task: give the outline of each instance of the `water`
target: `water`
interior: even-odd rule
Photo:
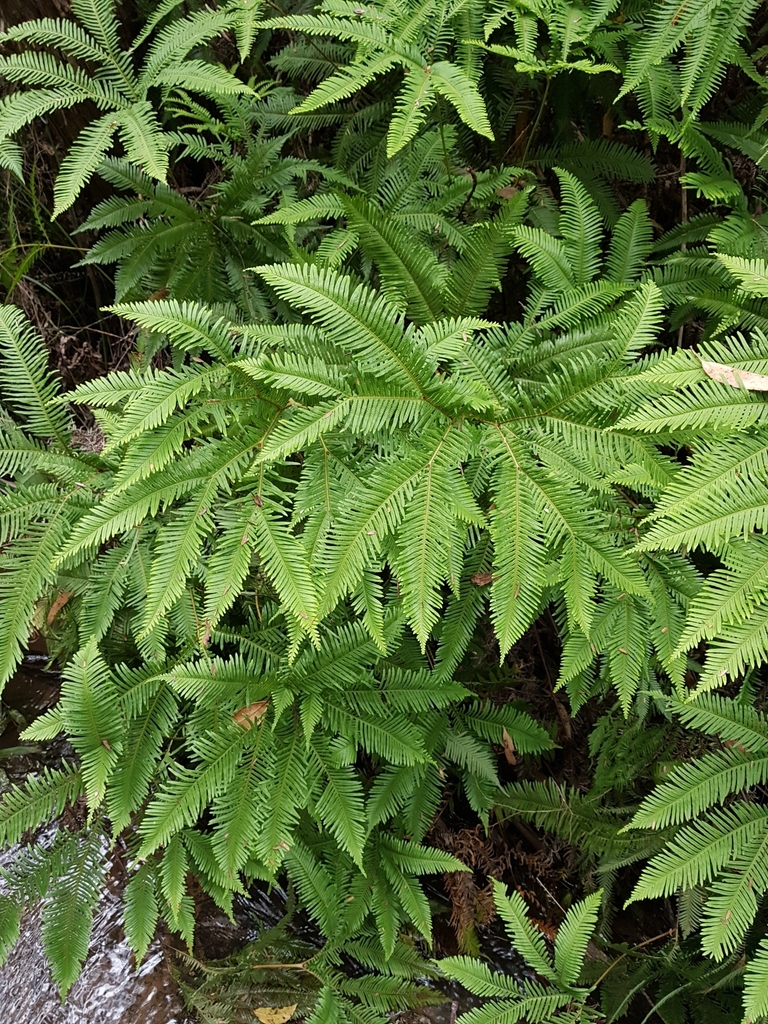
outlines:
[[[82,973],[63,1006],[43,953],[38,910],[27,913],[23,921],[20,940],[0,971],[0,1021],[22,1024],[193,1024],[183,1007],[181,996],[170,972],[170,953],[161,939],[155,940],[138,972],[121,926],[120,878],[124,873],[117,864],[95,917],[89,953]],[[5,689],[0,732],[0,791],[12,782],[19,782],[44,766],[56,766],[69,751],[66,744],[59,740],[36,748],[22,742],[18,734],[28,722],[54,704],[58,695],[58,677],[44,670],[45,657],[31,655]],[[56,823],[39,836],[41,843],[51,839],[56,829]],[[0,866],[12,860],[12,851],[0,852]],[[28,747],[25,753],[16,752],[20,746]]]
[[[159,940],[155,942],[139,972],[135,971],[131,952],[123,937],[121,923],[122,905],[116,894],[110,892],[101,903],[95,918],[89,955],[81,975],[69,993],[66,1004],[62,1005],[42,950],[39,914],[29,913],[23,922],[21,939],[0,972],[0,1019],[20,1024],[171,1024],[191,1024],[191,1018],[185,1013],[177,987],[170,974],[167,955]]]

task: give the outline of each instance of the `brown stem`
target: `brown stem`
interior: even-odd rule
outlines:
[[[598,986],[616,965],[629,955],[646,946],[652,943],[671,936],[675,934],[676,928],[671,928],[664,932],[645,940],[623,954],[612,963],[598,978],[594,983],[592,987],[593,991]]]

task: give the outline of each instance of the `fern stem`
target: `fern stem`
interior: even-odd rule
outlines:
[[[527,140],[521,163],[524,166],[526,162],[532,141],[536,134],[543,114],[551,84],[552,79],[548,75],[545,88],[533,126]]]
[[[263,969],[294,969],[307,970],[307,962],[299,962],[297,963],[278,963],[252,964],[250,968],[254,970]]]
[[[688,195],[686,185],[682,182],[682,178],[686,171],[686,159],[685,152],[681,150],[680,167],[681,189],[681,223],[685,225],[688,221]],[[685,323],[681,323],[678,331],[677,344],[678,348],[682,347]],[[683,241],[680,247],[682,252],[687,249],[687,243]]]
[[[633,954],[644,947],[652,943],[662,939],[672,937],[677,931],[674,927],[645,940],[623,954],[610,964],[602,974],[597,978],[592,987],[592,991],[596,990],[608,974],[625,958]]]

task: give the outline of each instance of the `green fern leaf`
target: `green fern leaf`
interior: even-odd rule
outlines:
[[[387,155],[392,158],[412,139],[424,122],[430,107],[434,105],[437,83],[432,74],[418,66],[408,67],[404,84],[397,96],[393,115],[390,124],[387,137]]]
[[[67,804],[73,804],[83,791],[83,781],[79,770],[72,768],[56,769],[44,768],[39,775],[31,777],[23,783],[14,787],[5,793],[0,804],[0,840],[7,847],[19,842],[25,832],[37,829],[43,822],[51,820],[62,813]]]
[[[62,692],[62,716],[65,727],[81,760],[81,768],[89,804],[93,809],[101,802],[107,782],[114,769],[121,749],[122,727],[114,679],[98,651],[97,643],[93,640],[78,652],[63,673]]]
[[[51,882],[42,910],[42,933],[43,945],[51,967],[51,971],[63,998],[79,975],[87,955],[94,913],[101,894],[106,866],[97,847],[101,837],[96,834],[73,847],[73,856],[65,863],[63,872]]]
[[[745,1024],[750,1024],[768,1013],[768,940],[762,939],[756,954],[747,962],[744,980],[744,991],[743,1004]]]
[[[152,864],[142,864],[126,885],[124,896],[124,925],[126,937],[135,955],[137,967],[143,962],[156,931],[159,913],[155,890],[155,883]]]
[[[57,376],[48,370],[48,358],[43,341],[18,308],[4,305],[0,307],[0,387],[5,402],[24,418],[26,428],[36,437],[56,440],[67,448],[71,429],[68,415],[63,407],[54,403],[61,386]]]
[[[526,905],[517,890],[509,893],[501,883],[495,880],[493,884],[494,900],[498,912],[504,923],[513,944],[533,970],[542,977],[554,983],[557,981],[557,975],[547,955],[542,934],[536,931],[528,918]]]
[[[456,65],[445,61],[439,61],[431,65],[430,74],[435,90],[447,99],[454,107],[462,121],[479,134],[494,140],[494,134],[489,121],[484,101],[477,88],[463,70]]]
[[[722,801],[732,792],[737,792],[746,786],[761,785],[764,778],[768,778],[768,757],[754,758],[731,749],[726,751],[707,754],[690,764],[678,766],[669,780],[659,787],[644,801],[628,827],[637,828],[641,827],[660,828],[685,821],[711,806]]]
[[[554,950],[555,968],[560,985],[571,987],[576,983],[581,972],[588,943],[596,926],[598,912],[603,894],[601,889],[581,900],[569,909],[563,922],[558,929]]]
[[[497,469],[495,507],[491,515],[491,533],[494,543],[494,579],[491,591],[491,611],[502,658],[523,633],[537,613],[545,579],[545,557],[540,516],[535,493],[530,481],[521,468],[510,460],[504,460]]]

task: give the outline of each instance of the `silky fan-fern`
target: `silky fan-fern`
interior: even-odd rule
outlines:
[[[370,917],[388,954],[404,921],[428,937],[431,914],[416,875],[461,867],[452,857],[421,846],[440,799],[446,767],[462,783],[471,807],[486,818],[499,783],[490,745],[510,737],[521,754],[547,748],[550,737],[521,710],[484,703],[450,680],[487,598],[475,575],[490,574],[490,604],[503,654],[558,592],[566,610],[566,630],[608,645],[596,626],[613,615],[628,629],[625,607],[656,622],[651,566],[628,554],[634,514],[620,487],[629,485],[654,496],[674,469],[641,435],[607,429],[636,355],[656,337],[661,304],[653,285],[633,283],[646,250],[635,207],[620,220],[608,249],[609,277],[601,279],[602,231],[594,205],[576,179],[562,171],[562,235],[545,237],[520,225],[525,196],[513,199],[498,217],[498,244],[524,252],[536,273],[524,320],[501,329],[461,310],[481,301],[464,288],[473,277],[483,297],[499,272],[499,252],[470,244],[462,257],[468,273],[447,279],[435,296],[449,316],[416,324],[403,316],[403,305],[350,276],[311,262],[264,266],[259,275],[291,315],[268,324],[237,324],[197,303],[164,299],[115,307],[145,330],[170,338],[181,358],[176,369],[133,368],[84,384],[71,397],[92,407],[106,438],[102,453],[82,455],[70,447],[62,419],[42,484],[20,481],[4,502],[12,543],[6,556],[24,574],[26,603],[5,602],[2,627],[24,643],[36,603],[55,592],[57,575],[78,581],[67,612],[82,618],[82,646],[73,659],[61,704],[32,727],[30,736],[70,735],[80,758],[82,782],[93,808],[103,807],[115,831],[140,818],[135,854],[144,861],[127,893],[127,928],[139,953],[146,949],[158,913],[191,942],[192,905],[183,880],[190,869],[225,910],[245,879],[286,870],[325,929],[350,933]],[[60,407],[40,358],[20,358],[21,346],[34,351],[35,338],[9,310],[3,372],[20,416],[39,434]],[[328,863],[343,864],[352,894],[347,925],[324,917],[339,901],[321,895]],[[646,668],[642,658],[613,665],[611,674],[626,708]],[[19,426],[9,426],[7,466],[21,471],[39,452]],[[389,278],[408,263],[395,233],[384,256],[368,236],[373,258]],[[24,557],[37,532],[52,549],[48,561]],[[418,650],[437,639],[435,670],[425,670]],[[356,765],[361,749],[374,764],[367,783]],[[56,801],[38,802],[42,821]],[[623,284],[609,275],[621,264]]]

